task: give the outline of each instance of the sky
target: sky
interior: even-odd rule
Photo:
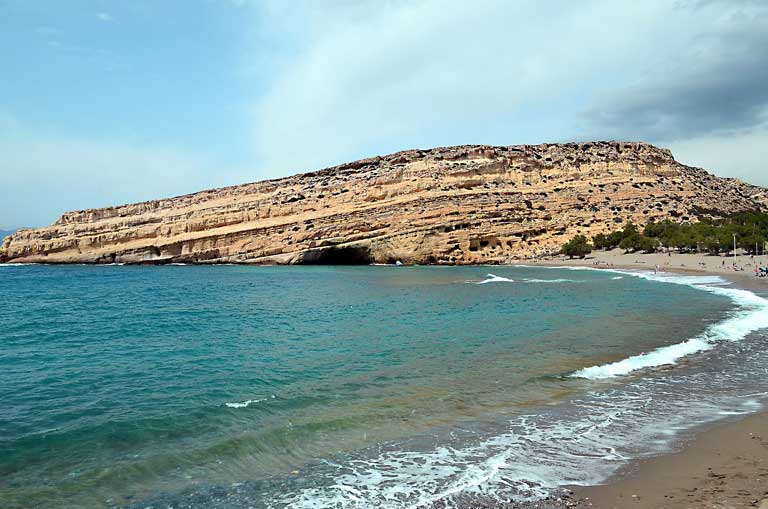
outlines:
[[[670,148],[680,162],[768,187],[768,2],[757,0],[648,0],[641,2],[546,0],[323,0],[47,0],[0,0],[0,229],[48,225],[66,211],[136,202],[297,173],[403,149],[464,144],[504,145],[601,139],[644,141]]]

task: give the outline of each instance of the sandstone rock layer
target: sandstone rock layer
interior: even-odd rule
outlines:
[[[615,229],[630,220],[639,223],[669,218],[692,222],[703,216],[721,216],[740,211],[768,209],[768,190],[733,179],[719,178],[675,161],[670,151],[642,143],[616,142],[594,142],[512,146],[464,146],[406,151],[345,164],[315,172],[142,203],[69,212],[49,227],[20,231],[3,240],[0,262],[77,263],[240,263],[271,264],[324,263],[434,263],[460,264],[509,262],[553,252],[571,236],[581,233],[589,236]]]

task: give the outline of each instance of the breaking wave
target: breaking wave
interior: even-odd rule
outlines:
[[[496,283],[503,282],[515,282],[515,280],[489,273],[484,280],[479,281],[471,280],[465,282],[476,284]],[[525,278],[520,280],[520,282],[531,283],[558,283],[579,282],[579,281],[564,278],[550,279]]]
[[[492,274],[487,274],[487,279],[480,281],[469,281],[476,284],[496,283],[499,282],[514,282],[514,280]]]
[[[286,490],[268,500],[269,509],[307,509],[319,507],[381,509],[454,508],[466,506],[456,502],[457,497],[478,496],[500,501],[540,499],[551,495],[553,489],[566,485],[593,485],[604,481],[631,459],[669,451],[693,427],[728,416],[749,414],[763,407],[766,393],[752,394],[747,388],[752,387],[754,375],[745,373],[732,376],[725,371],[716,373],[698,372],[665,379],[641,379],[621,388],[592,393],[537,413],[517,416],[508,421],[504,431],[473,440],[458,435],[457,442],[439,443],[427,448],[409,447],[409,443],[396,443],[392,448],[382,447],[373,453],[335,462],[326,460],[317,486]],[[734,389],[725,396],[710,392],[713,383]],[[762,362],[766,354],[760,352]]]
[[[615,362],[585,368],[575,372],[572,376],[596,380],[625,375],[637,370],[674,364],[680,359],[689,355],[711,349],[720,341],[738,341],[743,339],[751,332],[768,327],[768,300],[746,290],[721,287],[729,283],[718,276],[687,276],[649,273],[643,272],[626,272],[626,274],[654,281],[686,285],[730,298],[732,302],[738,306],[737,310],[728,318],[707,328],[703,333],[680,343],[659,348],[647,353],[643,353]]]

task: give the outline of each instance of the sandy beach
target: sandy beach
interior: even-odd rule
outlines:
[[[584,507],[613,509],[634,508],[742,508],[751,507],[768,508],[768,414],[761,413],[705,431],[686,444],[681,452],[642,460],[621,471],[611,483],[599,486],[574,488]]]
[[[681,451],[634,462],[620,472],[606,485],[573,488],[578,501],[571,502],[576,506],[612,509],[635,508],[741,508],[754,507],[768,509],[768,412],[762,412],[737,421],[717,424],[683,443]],[[657,270],[688,274],[718,274],[737,286],[760,293],[768,291],[768,278],[755,277],[755,265],[768,266],[768,256],[754,257],[747,256],[725,257],[700,254],[657,253],[651,254],[626,254],[619,250],[594,252],[584,259],[552,258],[536,263],[543,265],[578,266],[605,268]]]
[[[608,251],[594,251],[583,259],[575,258],[571,259],[566,256],[549,257],[535,261],[534,265],[571,266],[581,266],[598,268],[638,269],[663,271],[687,274],[716,274],[724,277],[740,287],[751,290],[768,290],[768,277],[759,278],[755,274],[755,266],[762,267],[768,266],[768,255],[759,256],[739,255],[735,258],[731,256],[714,256],[696,253],[654,253],[650,254],[626,253],[619,249]]]

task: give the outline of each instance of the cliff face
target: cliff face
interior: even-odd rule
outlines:
[[[768,210],[768,191],[733,179],[724,179],[676,162],[669,151],[642,143],[596,142],[588,143],[529,145],[504,147],[466,146],[407,151],[358,161],[311,173],[136,204],[66,213],[50,227],[20,231],[4,239],[0,261],[56,263],[392,263],[501,263],[551,252],[576,233],[590,235],[611,230],[630,220],[642,224],[652,219],[695,220],[698,214],[720,215],[744,210]]]

